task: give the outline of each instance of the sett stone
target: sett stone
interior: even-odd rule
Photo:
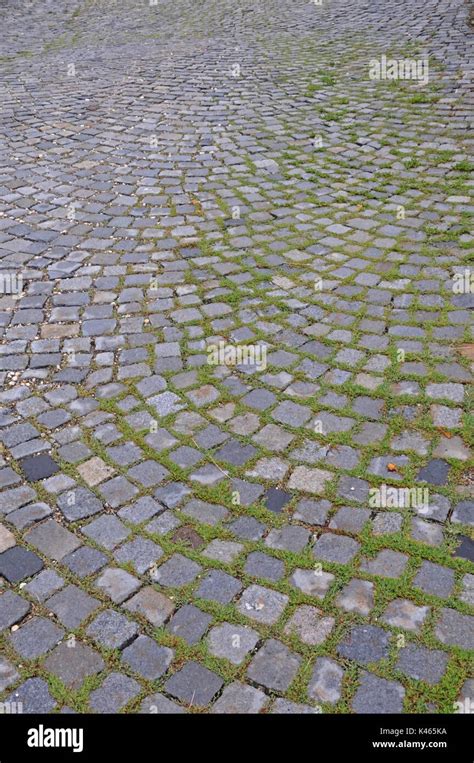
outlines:
[[[165,687],[166,692],[180,701],[185,703],[190,706],[195,706],[202,707],[209,704],[221,688],[223,684],[222,679],[215,673],[209,670],[196,662],[188,662],[166,682]]]
[[[344,674],[344,670],[333,660],[329,658],[321,657],[316,660],[311,678],[309,683],[307,692],[309,698],[315,701],[320,701],[334,704],[341,698],[341,687]]]
[[[279,692],[285,692],[295,678],[300,666],[301,661],[301,657],[290,651],[284,644],[274,639],[269,639],[261,648],[254,657],[247,671],[247,675],[249,679],[263,686],[268,689]]]
[[[288,596],[267,588],[257,585],[252,585],[244,591],[238,603],[237,608],[240,613],[260,623],[269,625],[275,623],[281,616],[289,600]]]

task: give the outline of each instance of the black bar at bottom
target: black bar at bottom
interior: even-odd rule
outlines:
[[[240,748],[255,753],[261,751],[268,758],[273,745],[281,745],[284,741],[303,756],[317,757],[344,754],[384,759],[388,752],[396,757],[414,753],[421,761],[448,755],[456,763],[472,762],[472,717],[468,715],[284,715],[222,716],[193,713],[184,715],[0,715],[0,763],[21,763],[25,760],[103,760],[104,754],[120,761],[128,754],[157,759],[174,751],[182,757],[188,740],[194,756],[199,750],[211,752],[213,757],[227,758],[230,742],[235,752]]]

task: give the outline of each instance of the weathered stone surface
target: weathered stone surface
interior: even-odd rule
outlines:
[[[145,635],[141,635],[122,651],[122,661],[140,675],[147,680],[153,681],[160,677],[165,673],[172,661],[174,654],[172,650],[166,647],[160,646],[152,639]]]
[[[374,584],[368,581],[353,579],[345,586],[335,600],[337,606],[348,612],[355,612],[363,616],[368,616],[374,605]]]
[[[474,648],[474,629],[473,631],[474,619],[472,616],[462,614],[453,609],[445,608],[441,610],[441,615],[434,630],[435,635],[444,645],[458,646],[464,649],[471,650]]]
[[[248,652],[253,650],[259,639],[259,634],[254,630],[248,627],[233,625],[229,623],[224,623],[212,628],[208,635],[207,640],[209,650],[214,656],[227,659],[234,664],[238,665],[244,660]]]
[[[341,688],[344,671],[334,660],[327,658],[317,658],[308,687],[308,696],[313,700],[326,702],[333,704],[337,702],[341,695]]]
[[[103,670],[105,666],[104,662],[98,653],[86,645],[80,642],[76,639],[68,639],[57,646],[46,659],[44,664],[47,670],[58,678],[67,686],[75,691],[79,689],[87,677],[95,675]]]
[[[388,605],[381,619],[384,622],[395,627],[403,628],[410,631],[419,632],[429,612],[429,606],[417,606],[408,600],[396,599]]]
[[[5,629],[18,622],[28,613],[31,607],[30,603],[25,599],[13,592],[14,591],[6,590],[0,597],[0,631]]]
[[[267,588],[257,585],[252,585],[244,591],[238,603],[237,607],[240,613],[258,622],[266,624],[273,624],[280,618],[288,602],[288,596]]]
[[[225,687],[221,695],[212,707],[211,713],[216,714],[257,714],[268,704],[269,698],[260,690],[253,687],[237,682],[235,682]]]
[[[365,714],[398,714],[402,712],[405,693],[403,686],[399,683],[395,681],[390,681],[376,676],[370,673],[363,673],[361,679],[359,687],[356,692],[352,704],[352,708],[356,713]]]
[[[299,668],[301,660],[299,656],[292,652],[282,643],[273,639],[269,639],[261,648],[254,657],[247,671],[248,677],[252,680],[268,689],[281,692],[286,691],[295,677]]]
[[[294,613],[285,626],[284,632],[289,635],[294,634],[298,636],[303,643],[314,646],[324,643],[334,627],[335,621],[334,617],[325,617],[320,610],[310,606],[302,605],[296,609]]]
[[[124,608],[133,613],[138,613],[147,619],[150,623],[156,627],[162,626],[174,611],[174,603],[163,594],[150,586],[146,586],[140,590],[123,604]]]
[[[372,662],[377,662],[388,656],[389,648],[390,634],[386,631],[376,626],[369,625],[363,626],[356,626],[352,628],[346,637],[337,647],[337,651],[340,656],[353,660],[362,664],[368,664]]]
[[[190,706],[205,706],[209,704],[223,685],[223,682],[217,674],[209,670],[196,662],[188,662],[164,684],[167,693]]]
[[[10,640],[13,647],[23,658],[30,659],[34,659],[44,654],[50,650],[60,641],[64,634],[64,631],[46,618],[35,616],[10,635]]]

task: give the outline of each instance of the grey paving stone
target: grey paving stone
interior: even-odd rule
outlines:
[[[114,555],[116,560],[121,563],[131,563],[136,571],[140,574],[144,573],[158,561],[163,555],[163,551],[160,546],[148,539],[140,537],[126,543],[116,550]]]
[[[208,628],[212,621],[212,617],[193,605],[185,604],[174,615],[168,624],[167,629],[172,633],[183,639],[191,646],[198,643]]]
[[[434,630],[435,637],[444,644],[450,646],[457,646],[463,649],[470,650],[474,649],[474,635],[473,624],[474,618],[469,615],[462,614],[453,609],[445,608],[441,610],[441,613]]]
[[[338,496],[343,499],[360,503],[367,503],[368,498],[369,484],[364,480],[354,477],[346,476],[342,476],[339,481],[338,490]]]
[[[365,671],[361,678],[359,687],[356,692],[352,704],[352,708],[356,713],[363,714],[400,714],[403,710],[403,702],[405,694],[405,690],[401,684],[395,681],[390,681],[379,677]]]
[[[140,581],[132,575],[123,569],[107,567],[102,572],[95,582],[95,587],[107,596],[111,598],[113,602],[119,604],[136,592],[141,585]]]
[[[332,518],[329,524],[330,529],[343,530],[347,532],[358,533],[361,531],[370,518],[370,512],[366,509],[362,509],[351,507],[341,507]]]
[[[68,567],[72,572],[80,578],[83,578],[92,575],[100,570],[110,561],[106,555],[94,548],[86,546],[83,546],[62,559],[62,563]]]
[[[373,559],[363,559],[360,565],[360,569],[365,572],[382,577],[395,578],[400,577],[405,569],[409,558],[404,554],[388,549],[382,549]]]
[[[162,466],[156,462],[151,460],[148,460],[134,466],[128,471],[128,476],[139,483],[146,488],[154,487],[164,480],[168,476],[169,472]]]
[[[297,504],[293,515],[293,519],[298,520],[307,524],[318,526],[319,525],[325,525],[331,505],[329,501],[323,499],[319,500],[302,499]]]
[[[193,706],[204,707],[210,703],[223,685],[222,679],[215,673],[209,670],[197,662],[188,662],[165,683],[165,689],[167,693],[189,706]]]
[[[140,448],[132,442],[126,442],[123,444],[111,447],[107,449],[107,454],[114,462],[123,467],[129,466],[139,461],[143,454]]]
[[[67,555],[75,550],[81,545],[81,541],[72,533],[52,519],[48,519],[43,523],[31,529],[25,536],[25,540],[39,550],[40,552],[54,560],[60,561]]]
[[[231,541],[226,541],[215,539],[208,545],[201,554],[207,558],[222,562],[226,564],[230,564],[240,555],[244,548],[243,544],[238,543]]]
[[[374,519],[372,525],[372,531],[374,535],[394,534],[400,531],[403,523],[403,516],[396,512],[384,512],[382,513],[378,513]]]
[[[469,605],[474,607],[474,574],[468,573],[463,576],[462,581],[462,591],[459,595],[460,600]]]
[[[5,701],[13,703],[19,708],[21,705],[21,712],[27,714],[44,714],[51,713],[57,706],[56,700],[52,696],[49,691],[48,685],[44,679],[35,677],[36,678],[29,678],[7,697]]]
[[[329,636],[335,624],[335,619],[332,617],[325,617],[321,611],[314,607],[306,605],[301,605],[295,611],[287,623],[283,632],[289,635],[295,634],[303,643],[313,646],[321,645]]]
[[[144,699],[141,705],[140,714],[157,714],[159,715],[164,714],[182,714],[186,712],[184,708],[169,699],[162,694],[156,693]]]
[[[273,458],[263,458],[258,460],[251,469],[246,473],[248,476],[266,480],[279,481],[283,480],[290,466],[280,458]]]
[[[10,590],[6,590],[0,597],[0,631],[1,631],[20,621],[30,611],[31,607],[30,603],[25,599]]]
[[[147,532],[159,535],[165,535],[180,526],[181,522],[171,511],[165,511],[146,525]]]
[[[51,611],[55,613],[62,625],[71,630],[75,630],[90,614],[98,608],[100,602],[81,589],[74,585],[69,585],[46,600],[45,606]]]
[[[122,476],[118,476],[100,485],[99,490],[105,501],[113,508],[117,508],[130,501],[137,494],[138,490],[126,479]]]
[[[89,704],[93,712],[106,713],[116,713],[132,700],[140,692],[140,686],[134,679],[119,673],[110,673],[99,688],[91,692],[89,696]]]
[[[318,538],[313,547],[313,554],[316,559],[341,564],[346,564],[350,562],[357,553],[360,546],[358,542],[347,536],[338,535],[330,533],[325,533]]]
[[[417,606],[408,600],[402,599],[396,599],[389,604],[380,620],[394,627],[402,628],[419,633],[429,612],[429,606]]]
[[[288,596],[268,588],[253,584],[244,591],[237,605],[239,612],[247,617],[258,622],[269,625],[277,622],[283,613],[289,600]]]
[[[263,686],[268,689],[279,692],[285,692],[295,678],[300,666],[301,661],[301,657],[292,652],[282,643],[274,639],[269,639],[258,651],[251,663],[247,671],[247,675],[249,679]]]
[[[82,526],[81,532],[96,543],[108,550],[112,550],[126,539],[130,535],[130,531],[115,515],[106,514]]]
[[[229,528],[234,535],[244,540],[257,540],[262,537],[267,527],[262,523],[258,521],[253,517],[249,516],[241,516],[229,524]]]
[[[390,634],[382,628],[370,625],[363,625],[353,627],[342,642],[338,645],[337,650],[338,654],[343,657],[365,665],[388,657],[389,649]]]
[[[124,608],[131,612],[140,614],[156,627],[162,626],[171,615],[175,607],[174,603],[163,594],[155,589],[151,586],[147,586],[142,588],[133,596],[123,604]]]
[[[17,682],[20,676],[13,664],[8,661],[5,657],[1,656],[0,659],[0,690],[1,692],[5,691],[8,687]]]
[[[8,516],[8,521],[18,529],[23,530],[52,515],[53,509],[45,503],[41,502],[37,502],[23,507],[12,512]],[[14,543],[10,543],[5,547],[10,547],[14,545]]]
[[[0,554],[0,575],[11,583],[16,583],[32,576],[43,568],[43,562],[37,555],[21,546],[17,545]]]
[[[109,649],[122,649],[130,643],[134,639],[138,632],[138,625],[123,615],[113,610],[109,609],[102,612],[98,615],[88,627],[86,633],[98,643]]]
[[[17,472],[9,467],[0,470],[0,486],[2,489],[19,483],[21,479]]]
[[[166,391],[149,398],[147,402],[154,408],[159,417],[163,417],[172,413],[176,413],[186,407],[186,405],[178,395],[170,391]]]
[[[165,673],[173,660],[174,655],[173,650],[167,647],[160,646],[152,639],[145,635],[141,635],[122,651],[122,661],[137,673],[147,680],[154,681]]]
[[[181,509],[182,513],[204,524],[214,526],[225,520],[229,515],[229,513],[225,507],[196,499],[190,501]]]
[[[312,596],[321,600],[325,598],[325,596],[336,577],[330,573],[325,572],[318,566],[314,569],[305,569],[297,568],[289,579],[290,584],[302,591],[304,593]]]
[[[55,461],[47,454],[42,454],[35,456],[30,456],[25,458],[20,461],[20,466],[28,481],[34,482],[51,477],[59,471],[59,467]]]
[[[294,714],[298,715],[305,714],[318,714],[319,712],[318,707],[314,708],[308,705],[297,703],[281,698],[277,698],[273,704],[271,711],[271,714],[287,714],[291,715]]]
[[[458,698],[463,704],[464,706],[460,712],[470,712],[471,705],[470,700],[473,695],[474,683],[474,679],[467,679],[461,688],[460,694]]]
[[[283,511],[284,507],[288,504],[292,497],[290,493],[279,488],[270,488],[265,492],[264,499],[264,503],[266,508],[274,513],[279,513]]]
[[[276,398],[272,392],[262,389],[252,389],[242,400],[243,404],[255,410],[262,411],[267,409],[275,402]]]
[[[198,574],[202,571],[202,567],[195,562],[180,554],[176,553],[151,573],[152,580],[157,582],[166,587],[180,587],[188,584],[194,581]]]
[[[197,449],[186,446],[182,446],[168,454],[171,461],[183,469],[191,468],[202,460],[203,456]]]
[[[36,492],[28,486],[24,485],[17,488],[2,491],[0,494],[0,515],[4,515],[15,510],[36,499]]]
[[[310,419],[312,414],[310,409],[290,401],[284,401],[275,408],[272,413],[272,418],[273,418],[280,423],[295,427],[301,427]]]
[[[16,631],[9,636],[12,645],[16,652],[22,657],[26,659],[34,659],[44,654],[53,648],[62,638],[64,634],[63,630],[50,621],[42,617],[35,616],[23,625]]]
[[[271,548],[285,551],[289,551],[297,553],[302,551],[308,543],[311,536],[309,531],[302,527],[291,525],[285,525],[279,529],[274,528],[270,531],[265,539],[265,545]]]
[[[216,459],[225,463],[231,464],[233,466],[243,466],[257,453],[257,449],[248,444],[246,446],[234,438],[225,442],[214,454]]]
[[[465,500],[458,503],[454,508],[451,520],[455,524],[459,523],[469,525],[474,525],[474,500]]]
[[[421,482],[426,482],[433,485],[444,485],[447,483],[450,466],[447,462],[441,459],[433,459],[417,473],[416,479]]]
[[[221,695],[213,705],[210,712],[213,714],[257,714],[269,703],[269,698],[260,690],[248,685],[235,681],[225,687]]]
[[[95,515],[103,509],[103,505],[92,492],[84,488],[78,487],[67,491],[63,493],[58,497],[57,504],[62,513],[67,520],[73,522]]]
[[[340,665],[335,661],[329,658],[324,657],[320,657],[316,660],[307,691],[309,698],[315,701],[320,701],[335,704],[341,697],[341,689],[344,671]]]
[[[51,653],[45,660],[44,665],[47,670],[58,678],[68,687],[76,691],[81,687],[85,679],[96,674],[101,672],[105,667],[105,663],[99,654],[88,646],[75,639],[67,639],[53,649]]]
[[[220,658],[224,658],[236,665],[241,664],[245,659],[247,654],[253,650],[260,638],[259,634],[254,630],[245,626],[235,625],[225,622],[212,628],[207,637],[207,642],[210,653],[214,656]]]
[[[326,489],[326,483],[330,482],[333,478],[334,474],[326,470],[309,468],[302,466],[297,466],[293,471],[288,482],[288,488],[316,494],[323,494]]]
[[[344,587],[338,595],[335,600],[336,605],[347,612],[355,612],[363,616],[367,616],[374,607],[374,584],[370,582],[354,578]]]
[[[202,580],[195,592],[196,597],[205,599],[223,604],[229,603],[242,589],[242,585],[238,579],[220,570],[211,570]]]
[[[413,585],[431,596],[439,596],[443,599],[447,599],[453,591],[454,587],[454,571],[439,564],[425,560],[423,561],[419,570],[413,579]]]
[[[409,643],[405,648],[400,649],[398,660],[395,664],[396,669],[416,680],[420,680],[432,685],[439,683],[445,672],[448,660],[448,655],[440,650],[419,647]]]
[[[73,442],[65,445],[59,449],[58,454],[62,460],[72,464],[76,464],[84,460],[92,454],[90,450],[83,442]]]
[[[285,570],[285,566],[283,561],[264,553],[255,551],[249,554],[245,564],[244,570],[247,574],[257,578],[262,578],[274,581],[278,581],[284,576]]]
[[[285,450],[294,438],[294,436],[280,427],[274,424],[268,424],[252,437],[252,441],[259,446],[271,451],[280,452]]]
[[[454,556],[466,559],[473,563],[474,559],[474,541],[470,538],[462,535],[457,537],[459,542],[454,552]]]
[[[148,520],[163,510],[163,507],[155,500],[150,496],[143,496],[131,505],[123,508],[118,512],[118,516],[123,520],[133,524],[138,525]]]
[[[33,578],[29,583],[25,585],[25,589],[30,595],[42,603],[44,601],[57,591],[62,588],[65,582],[63,578],[55,571],[51,569],[45,569]]]

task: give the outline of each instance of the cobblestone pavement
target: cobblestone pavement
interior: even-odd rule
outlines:
[[[474,701],[474,682],[469,670],[474,638],[473,510],[468,405],[473,357],[469,253],[472,249],[472,26],[463,0],[321,0],[156,0],[29,2],[0,0],[2,139],[0,146],[0,443],[0,698],[19,712],[267,713],[468,712]],[[419,80],[375,78],[374,61],[382,63],[416,60]]]

